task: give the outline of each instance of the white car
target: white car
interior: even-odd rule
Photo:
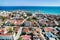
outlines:
[[[55,38],[49,37],[49,40],[55,40]]]

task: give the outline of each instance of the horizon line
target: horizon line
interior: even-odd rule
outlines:
[[[60,6],[39,6],[42,7],[60,7]],[[34,7],[33,5],[32,7]],[[37,7],[39,7],[38,5]]]

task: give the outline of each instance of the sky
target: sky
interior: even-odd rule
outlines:
[[[60,0],[0,0],[0,6],[60,6]]]

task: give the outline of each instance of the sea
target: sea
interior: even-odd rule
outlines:
[[[35,13],[33,12],[38,12],[42,14],[47,14],[56,15],[60,15],[60,7],[56,6],[0,6],[0,11],[11,11],[18,10],[29,11]]]

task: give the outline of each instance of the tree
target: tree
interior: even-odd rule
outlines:
[[[23,16],[24,19],[28,17]]]
[[[14,26],[14,24],[10,24],[10,26]]]
[[[9,32],[7,33],[12,33],[13,31],[12,27],[8,27],[5,29]]]
[[[5,23],[2,24],[5,25]]]
[[[1,17],[3,22],[5,19],[7,18],[3,16],[1,16]]]
[[[13,32],[12,28],[9,28],[8,33],[12,33]]]
[[[44,26],[46,25],[42,24],[42,28],[46,27]]]
[[[28,17],[27,21],[31,21],[33,19],[29,18]]]
[[[34,20],[36,20],[36,17],[31,18]]]
[[[27,16],[32,16],[32,13],[30,12],[26,12]]]
[[[21,37],[17,40],[22,40],[22,37]]]

